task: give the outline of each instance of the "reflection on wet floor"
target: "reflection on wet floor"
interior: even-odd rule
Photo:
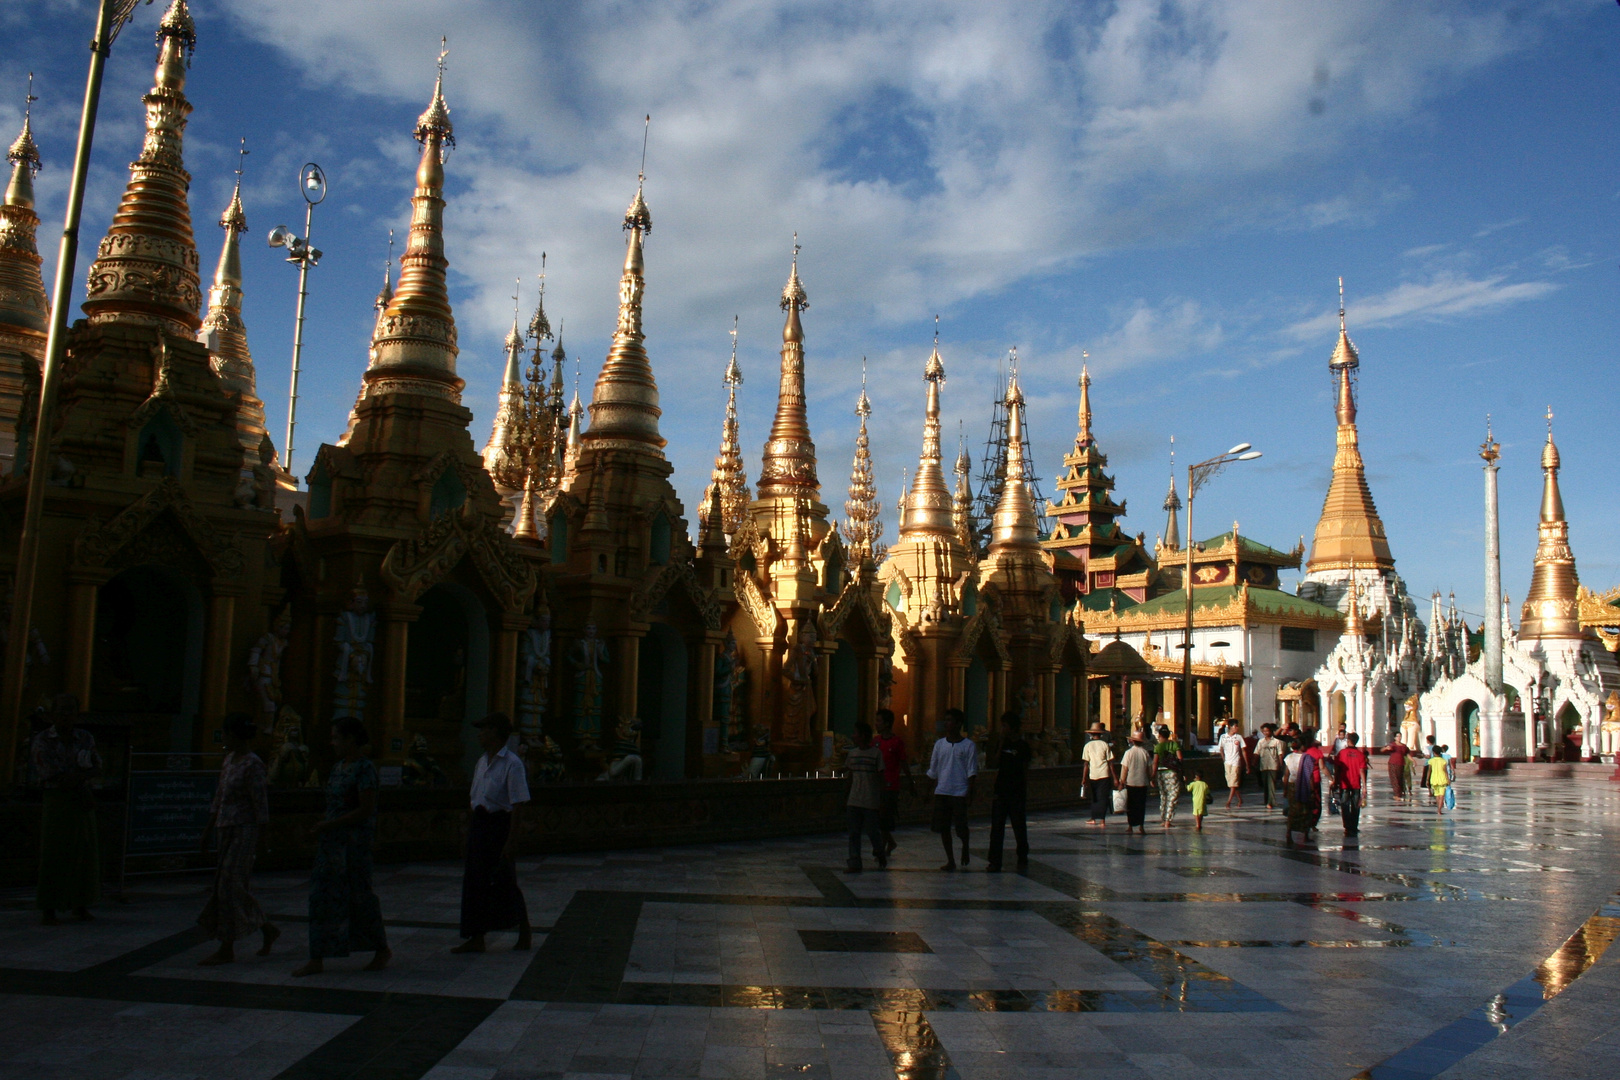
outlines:
[[[873,1023],[892,1060],[897,1080],[960,1080],[927,1019],[921,1012],[905,1010],[886,1010],[873,1013]]]
[[[1498,993],[1478,1008],[1382,1062],[1357,1074],[1354,1080],[1427,1080],[1440,1074],[1533,1015],[1547,1001],[1551,1000],[1598,962],[1620,933],[1620,892],[1615,894],[1527,977]]]

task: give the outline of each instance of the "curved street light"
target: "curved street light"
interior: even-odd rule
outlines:
[[[1250,461],[1262,457],[1262,452],[1251,449],[1251,443],[1243,442],[1234,446],[1225,453],[1189,466],[1188,471],[1188,492],[1186,513],[1187,547],[1184,581],[1186,606],[1183,643],[1180,647],[1183,655],[1182,688],[1178,738],[1184,738],[1191,727],[1193,601],[1193,576],[1194,554],[1198,546],[1193,534],[1193,506],[1197,491],[1208,481],[1234,462]]]

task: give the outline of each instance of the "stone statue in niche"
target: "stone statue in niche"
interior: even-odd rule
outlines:
[[[539,745],[544,719],[552,665],[550,617],[549,611],[542,609],[535,614],[530,626],[519,634],[518,728],[527,745]]]
[[[1599,752],[1611,760],[1620,754],[1620,692],[1611,692],[1604,704],[1604,717],[1600,725]]]
[[[796,637],[784,662],[783,671],[788,684],[783,720],[783,740],[789,742],[804,742],[808,737],[816,710],[814,681],[816,672],[816,632],[813,624],[807,618],[798,621]]]
[[[759,725],[753,729],[753,747],[747,768],[748,776],[756,778],[769,778],[775,771],[776,759],[771,747],[770,729],[764,725]]]
[[[250,689],[256,696],[261,716],[260,727],[272,727],[283,702],[281,675],[283,656],[287,648],[292,626],[292,614],[290,608],[284,608],[273,622],[269,630],[259,638],[251,648],[247,659]]]
[[[542,736],[537,746],[530,746],[524,755],[531,783],[562,783],[567,777],[567,770],[565,758],[561,748],[550,736]]]
[[[639,720],[620,717],[615,732],[615,739],[610,755],[608,767],[596,778],[600,781],[617,780],[629,773],[629,779],[640,781],[643,776],[643,760],[641,752],[641,724]]]
[[[878,659],[878,703],[880,708],[891,708],[892,694],[894,681],[892,657],[881,655]]]
[[[1418,695],[1412,695],[1405,701],[1405,713],[1400,725],[1400,741],[1410,750],[1416,750],[1420,748],[1421,742],[1421,726],[1418,717]]]
[[[570,651],[569,658],[573,673],[574,731],[576,746],[583,754],[598,750],[600,740],[603,679],[608,660],[606,643],[597,637],[596,626],[593,622],[586,625],[583,637],[576,641]]]
[[[283,706],[277,715],[277,729],[278,745],[268,770],[268,780],[271,785],[284,788],[319,787],[318,772],[311,766],[309,748],[302,740],[300,716],[289,707]]]
[[[372,679],[376,618],[364,587],[355,587],[348,608],[338,615],[335,636],[337,659],[334,672],[334,701],[333,718],[363,715],[368,687]]]
[[[735,657],[730,674],[729,709],[727,716],[729,750],[740,753],[746,753],[750,751],[748,686],[749,674],[747,667],[739,651]]]
[[[403,786],[440,788],[450,786],[449,777],[429,752],[429,745],[425,736],[419,733],[412,740],[411,751],[402,764],[401,781]]]

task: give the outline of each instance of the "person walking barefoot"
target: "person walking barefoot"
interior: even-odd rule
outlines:
[[[968,805],[971,799],[976,773],[977,746],[963,735],[965,716],[961,709],[949,708],[944,713],[945,736],[935,741],[927,775],[935,781],[932,827],[940,835],[947,861],[940,869],[949,873],[958,869],[950,837],[953,827],[961,843],[961,864],[965,868],[969,861]]]
[[[291,973],[298,978],[322,973],[326,957],[345,957],[352,951],[373,951],[373,958],[362,970],[383,971],[391,959],[378,898],[372,888],[373,845],[379,778],[375,765],[364,752],[370,738],[361,720],[343,716],[332,723],[332,745],[337,757],[327,784],[325,817],[309,833],[317,843],[309,903],[309,960]]]
[[[515,928],[518,934],[514,951],[526,951],[532,947],[532,931],[523,894],[516,879],[515,858],[522,811],[530,799],[524,763],[507,745],[512,732],[511,720],[503,713],[496,712],[475,723],[483,753],[478,759],[469,793],[471,803],[464,870],[460,932],[465,941],[450,951],[460,954],[485,952],[487,933]]]
[[[223,760],[211,810],[211,819],[199,846],[206,852],[210,831],[217,836],[218,852],[214,882],[206,905],[197,922],[220,942],[215,952],[199,961],[199,966],[214,966],[234,962],[234,942],[259,930],[263,939],[258,956],[268,956],[281,931],[269,921],[249,889],[260,829],[269,822],[267,772],[263,760],[251,749],[258,727],[247,713],[233,713],[224,718],[222,727],[227,752]]]

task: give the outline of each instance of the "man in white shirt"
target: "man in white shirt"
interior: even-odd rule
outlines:
[[[934,743],[930,764],[926,775],[935,780],[932,828],[940,835],[947,859],[941,870],[949,872],[958,869],[950,837],[953,827],[961,843],[961,864],[965,870],[969,861],[968,807],[977,770],[977,745],[963,734],[965,715],[960,709],[946,709],[944,716],[945,734]]]
[[[1235,797],[1238,808],[1242,806],[1241,783],[1243,775],[1247,768],[1246,757],[1246,742],[1238,730],[1237,722],[1229,722],[1225,733],[1218,742],[1223,758],[1226,779],[1229,789],[1226,807],[1231,808]]]
[[[467,940],[451,950],[456,953],[485,952],[485,935],[489,932],[516,928],[519,936],[514,950],[528,950],[533,939],[525,901],[516,879],[515,856],[522,807],[531,799],[523,761],[507,745],[513,728],[506,714],[494,713],[475,723],[483,751],[478,760],[470,789],[471,813],[469,819],[461,910],[461,936]]]
[[[1082,749],[1082,761],[1086,767],[1085,781],[1090,799],[1090,814],[1088,825],[1105,829],[1107,815],[1110,810],[1116,771],[1112,759],[1112,749],[1106,740],[1103,728],[1094,723],[1088,730],[1089,740]]]

